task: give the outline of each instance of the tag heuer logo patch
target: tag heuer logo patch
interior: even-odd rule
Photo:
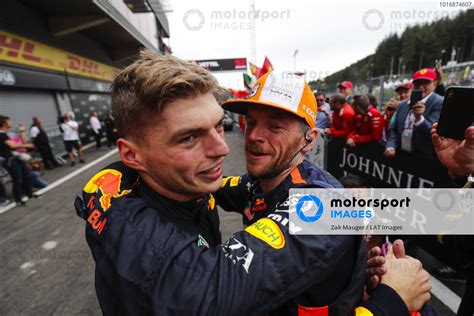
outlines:
[[[209,245],[207,241],[200,235],[198,235],[198,243],[197,241],[198,247],[200,247],[205,246],[203,247],[209,248]]]

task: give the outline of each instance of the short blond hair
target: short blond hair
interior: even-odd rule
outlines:
[[[197,65],[169,55],[164,56],[148,50],[143,50],[136,61],[121,71],[115,78],[111,87],[112,110],[120,136],[140,142],[144,138],[147,128],[154,122],[150,119],[156,113],[160,113],[166,105],[177,99],[194,97],[208,92],[213,93],[218,86],[215,78],[205,69]]]

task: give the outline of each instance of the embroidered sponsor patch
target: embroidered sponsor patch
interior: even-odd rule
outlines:
[[[246,273],[248,273],[254,256],[254,252],[246,245],[241,242],[234,237],[231,237],[226,243],[222,245],[222,249],[227,259],[231,260],[231,263],[241,265],[245,269]]]
[[[198,241],[197,243],[198,247],[204,247],[209,248],[209,245],[207,241],[199,234],[198,235]]]
[[[249,95],[249,97],[251,97],[255,96],[258,91],[259,87],[260,87],[260,83],[256,85],[251,91]]]
[[[262,218],[253,224],[247,227],[245,231],[268,244],[272,247],[276,249],[282,249],[285,245],[285,239],[283,234],[281,230],[277,224],[273,220],[266,218]]]
[[[112,169],[104,169],[92,177],[86,185],[84,186],[83,191],[90,194],[94,194],[100,191],[101,195],[99,201],[103,211],[107,211],[111,204],[111,198],[118,198],[127,194],[131,192],[131,190],[121,190],[122,173],[116,170]]]
[[[215,207],[215,199],[211,193],[210,195],[208,205],[208,210],[213,210]]]
[[[236,177],[232,177],[232,179],[230,181],[230,186],[233,187],[238,185],[240,178],[240,176]]]
[[[224,187],[227,183],[232,177],[226,177],[222,179],[224,180],[223,181],[221,187]]]

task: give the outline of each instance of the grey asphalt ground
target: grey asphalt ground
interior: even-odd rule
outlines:
[[[76,216],[73,204],[75,196],[80,194],[84,183],[104,166],[118,159],[116,154],[87,170],[58,187],[44,194],[42,198],[30,200],[25,207],[15,208],[0,215],[0,315],[100,315],[100,308],[95,295],[94,284],[94,263],[84,237],[84,221]],[[243,138],[240,131],[235,130],[226,133],[231,152],[224,164],[224,175],[239,175],[245,171],[245,161],[243,149]],[[242,229],[240,215],[221,212],[221,229],[225,240],[234,232]],[[45,178],[52,183],[84,165],[77,165],[74,167],[64,166],[46,173]],[[91,162],[108,152],[108,149],[92,150],[86,153],[87,162]],[[435,300],[434,304],[442,310],[442,315],[455,315],[444,308],[441,302]]]
[[[94,282],[94,263],[84,237],[84,221],[76,216],[73,204],[75,196],[80,194],[86,181],[99,170],[120,157],[116,154],[41,196],[41,198],[29,200],[25,207],[15,208],[0,215],[0,315],[100,315],[100,308],[95,295]],[[241,174],[244,170],[243,141],[239,131],[226,133],[229,141],[235,149],[224,164],[225,175]],[[243,229],[239,215],[220,212],[223,237],[227,239],[231,233]],[[65,166],[46,172],[44,178],[51,183],[84,166],[77,163],[75,167]],[[86,164],[108,153],[108,149],[92,150],[86,151]]]

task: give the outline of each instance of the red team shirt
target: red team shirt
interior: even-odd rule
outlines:
[[[357,115],[355,118],[355,123],[354,130],[348,134],[347,139],[352,138],[355,143],[378,142],[382,139],[383,130],[385,122],[383,117],[379,110],[372,106],[370,106],[367,114],[363,115]]]
[[[354,124],[355,112],[350,104],[346,103],[342,109],[337,114],[335,110],[332,115],[332,126],[330,129],[332,137],[345,137],[352,132],[354,128]]]

